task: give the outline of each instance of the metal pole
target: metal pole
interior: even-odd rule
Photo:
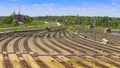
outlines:
[[[78,29],[79,31],[79,14],[77,14],[77,19]]]
[[[93,55],[94,59],[93,60],[93,66],[95,63],[95,53],[96,55],[95,51],[95,47],[96,43],[95,44],[96,38],[96,17],[94,17],[94,29],[93,34],[94,38],[93,49],[94,50]]]

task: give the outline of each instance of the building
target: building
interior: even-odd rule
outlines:
[[[18,20],[16,21],[20,24],[25,24],[26,22],[26,16],[19,14],[14,16],[14,20]]]
[[[104,31],[104,33],[111,33],[111,29],[107,28],[105,28]]]
[[[91,28],[93,28],[93,25],[88,25],[89,30]]]

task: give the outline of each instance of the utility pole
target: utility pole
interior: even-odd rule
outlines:
[[[93,34],[94,38],[93,47],[93,57],[94,57],[93,61],[93,65],[94,65],[96,60],[95,61],[96,56],[95,58],[96,53],[95,53],[96,41],[96,17],[94,17],[94,29]]]

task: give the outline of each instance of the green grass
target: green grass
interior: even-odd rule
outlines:
[[[52,30],[60,29],[65,27],[69,30],[73,32],[77,32],[79,28],[81,28],[85,30],[92,30],[93,32],[93,28],[90,29],[90,27],[89,29],[87,25],[72,25],[66,26],[63,24],[60,26],[56,26],[58,25],[54,22],[50,22],[46,24],[46,23],[43,22],[45,21],[35,21],[35,19],[32,23],[28,23],[23,25],[14,26],[13,28],[12,24],[10,24],[0,23],[1,27],[0,25],[0,32],[14,31],[28,30],[37,29],[43,29],[47,27],[52,27]],[[99,32],[104,32],[104,28],[105,28],[107,27],[97,26],[96,27],[96,31]],[[115,28],[118,29],[120,30],[120,28]],[[113,27],[113,29],[114,29],[114,28]]]
[[[70,25],[66,28],[69,30],[73,32],[77,32],[79,30],[77,29],[82,29],[87,30],[94,31],[94,28],[88,28],[88,26],[84,25]],[[104,32],[105,27],[97,26],[96,27],[96,32]]]
[[[26,24],[22,25],[20,25],[13,27],[9,25],[11,24],[2,24],[0,23],[1,24],[0,28],[0,32],[14,31],[28,30],[41,29],[43,29],[47,27],[52,27],[52,31],[53,30],[59,29],[64,27],[61,27],[64,25],[57,27],[57,24],[54,22],[50,22],[46,24],[42,21],[34,21],[31,23]]]
[[[77,29],[82,29],[87,30],[94,31],[94,28],[88,28],[88,26],[86,25],[71,25],[67,26],[67,29],[73,32],[77,32],[79,30]],[[96,26],[96,32],[104,32],[105,27],[106,28],[110,28],[113,29],[120,30],[120,28],[116,28],[108,27]]]
[[[85,68],[83,67],[79,64],[77,63],[73,60],[69,60],[68,63],[75,68]]]
[[[58,62],[57,62],[53,60],[52,59],[50,63],[49,61],[50,64],[54,66],[54,68],[63,68],[63,65]]]

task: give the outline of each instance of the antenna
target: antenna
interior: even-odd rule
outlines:
[[[19,7],[18,19],[19,22],[20,20],[20,3],[18,7]]]
[[[20,4],[19,6],[19,16],[20,14]]]

